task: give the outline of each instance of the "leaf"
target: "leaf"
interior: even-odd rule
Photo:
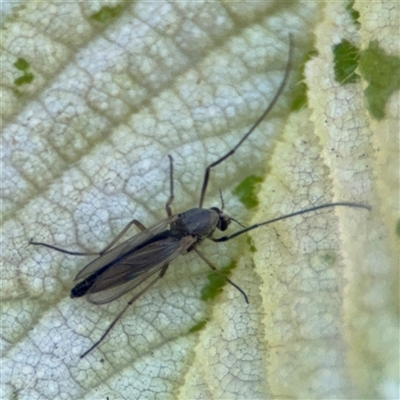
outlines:
[[[372,23],[376,15],[397,12],[396,4],[353,5],[359,11],[360,33],[343,3],[147,3],[65,3],[32,2],[8,14],[3,33],[2,251],[2,280],[3,398],[130,398],[297,398],[393,396],[397,387],[395,351],[398,321],[396,279],[394,225],[400,213],[392,190],[399,185],[395,165],[396,92],[389,98],[384,119],[375,121],[363,104],[363,80],[342,87],[334,78],[332,47],[344,39],[363,50],[375,38],[387,53],[394,56],[395,17],[380,30]],[[90,257],[75,257],[28,245],[30,238],[78,251],[101,251],[133,217],[148,225],[165,217],[165,202],[169,195],[168,153],[174,157],[175,198],[174,213],[197,206],[204,168],[235,145],[268,104],[280,82],[286,61],[289,31],[295,37],[295,55],[291,83],[269,117],[231,158],[213,171],[205,207],[220,206],[218,188],[223,192],[226,213],[247,224],[318,203],[343,199],[373,204],[373,213],[352,209],[334,210],[293,219],[254,231],[250,248],[245,237],[225,244],[205,243],[202,250],[219,269],[238,263],[230,278],[248,294],[250,306],[236,289],[226,284],[222,294],[206,302],[200,294],[208,284],[209,269],[191,253],[171,266],[161,282],[134,304],[101,345],[81,361],[78,356],[96,341],[130,297],[100,307],[68,296],[74,276],[89,262]],[[231,191],[251,174],[264,178],[257,213],[249,212]],[[300,85],[302,102],[308,97],[308,107],[290,116],[294,84],[303,69],[307,87]],[[313,37],[318,55],[303,67],[300,62],[314,51]]]

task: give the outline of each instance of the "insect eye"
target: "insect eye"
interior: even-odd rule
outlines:
[[[231,221],[230,218],[224,215],[221,215],[217,226],[219,230],[224,231],[227,229],[230,224]]]

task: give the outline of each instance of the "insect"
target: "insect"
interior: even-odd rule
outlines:
[[[209,181],[211,169],[222,163],[234,153],[252,133],[273,108],[286,85],[290,73],[293,47],[293,42],[290,36],[289,54],[283,78],[278,89],[269,105],[253,125],[233,148],[206,168],[201,189],[198,207],[190,209],[182,213],[174,214],[171,208],[174,197],[173,158],[169,155],[170,170],[169,175],[170,195],[165,205],[167,218],[150,227],[146,227],[136,219],[132,220],[107,247],[98,253],[82,253],[65,250],[52,245],[31,240],[29,244],[44,246],[67,254],[84,256],[93,255],[98,257],[82,269],[75,278],[76,285],[71,289],[70,298],[86,296],[89,302],[96,304],[104,304],[114,300],[134,289],[138,290],[116,317],[102,335],[80,358],[84,357],[101,343],[117,322],[131,305],[165,275],[170,263],[179,256],[194,251],[211,269],[216,270],[215,266],[210,262],[198,248],[206,238],[215,242],[222,242],[230,240],[252,230],[271,223],[298,215],[330,207],[344,206],[370,209],[370,207],[362,204],[347,202],[341,202],[324,204],[285,215],[244,228],[230,235],[216,238],[214,234],[216,230],[225,231],[234,219],[223,213],[223,203],[221,209],[214,207],[207,209],[203,208]],[[133,225],[140,230],[138,234],[119,244],[120,240]],[[248,299],[244,291],[227,277],[228,282],[241,292],[247,303]]]

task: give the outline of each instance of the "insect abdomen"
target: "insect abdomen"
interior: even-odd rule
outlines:
[[[84,296],[93,285],[100,273],[95,273],[97,274],[93,274],[86,279],[81,282],[77,284],[71,289],[70,298],[73,298],[80,297]]]

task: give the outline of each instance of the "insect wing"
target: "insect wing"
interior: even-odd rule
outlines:
[[[128,255],[119,262],[111,266],[103,273],[98,278],[88,292],[88,300],[93,303],[97,304],[101,304],[109,302],[117,298],[138,286],[150,277],[161,270],[162,267],[176,258],[179,254],[183,253],[194,243],[196,239],[191,237],[186,237],[180,240],[174,237],[168,237],[152,243]]]
[[[158,265],[157,268],[154,268],[140,275],[138,275],[136,279],[132,280],[110,289],[105,290],[101,292],[91,293],[87,296],[88,301],[94,304],[104,304],[112,301],[118,298],[128,292],[133,290],[144,282],[152,276],[160,271],[163,265]]]
[[[81,280],[91,275],[101,268],[109,264],[114,260],[120,257],[124,254],[132,251],[146,241],[158,234],[167,229],[169,224],[178,217],[174,216],[158,223],[128,239],[120,244],[114,247],[91,262],[78,273],[74,279],[74,281]]]

